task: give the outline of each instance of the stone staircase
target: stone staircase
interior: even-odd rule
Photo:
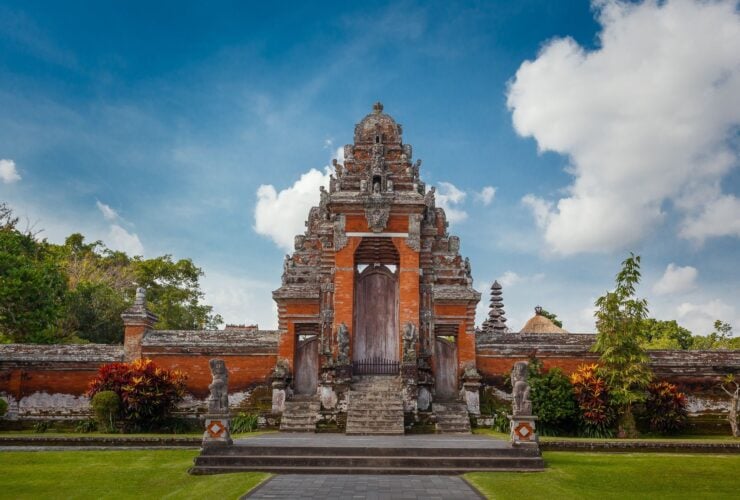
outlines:
[[[251,471],[300,474],[391,474],[454,475],[477,471],[542,471],[544,464],[538,446],[512,446],[509,442],[476,435],[350,436],[339,434],[296,434],[273,433],[235,441],[236,445],[203,448],[190,470],[190,474],[212,474]]]
[[[404,414],[400,378],[391,376],[363,376],[354,380],[349,394],[346,427],[346,435],[404,435]]]
[[[466,404],[459,402],[436,402],[431,406],[436,417],[436,433],[458,433],[471,434],[470,420]]]
[[[320,409],[320,402],[312,398],[313,399],[298,399],[286,401],[280,424],[280,431],[291,432],[315,432],[317,415]]]

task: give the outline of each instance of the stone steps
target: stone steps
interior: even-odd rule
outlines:
[[[284,410],[281,419],[280,430],[287,432],[315,432],[317,415],[320,409],[320,402],[312,400],[306,401],[298,400],[300,401],[286,401]]]
[[[384,377],[373,376],[359,378],[355,380],[349,393],[347,417],[345,433],[349,435],[399,435],[404,434],[404,419],[400,380],[396,377]]]
[[[459,474],[475,471],[542,471],[544,466],[538,447],[513,447],[507,444],[488,447],[467,446],[462,440],[459,445],[438,447],[431,445],[420,447],[405,443],[386,446],[359,445],[347,446],[264,446],[236,445],[229,447],[207,448],[195,459],[191,474],[210,474],[246,471],[260,471],[278,473],[404,474],[422,474],[426,475]]]
[[[436,418],[435,428],[437,433],[456,433],[471,434],[470,420],[467,407],[464,403],[452,402],[436,402],[431,405]]]

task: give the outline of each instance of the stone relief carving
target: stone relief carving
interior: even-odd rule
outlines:
[[[416,326],[411,322],[407,322],[404,328],[402,337],[403,341],[403,357],[404,361],[416,361],[416,343],[418,335]]]
[[[228,414],[228,372],[224,360],[218,359],[211,359],[209,362],[212,378],[212,382],[209,386],[210,394],[207,401],[209,413],[214,414]]]
[[[386,227],[390,214],[390,204],[385,202],[379,195],[377,198],[373,197],[368,200],[365,207],[365,213],[368,225],[373,232],[382,232]]]
[[[409,214],[408,237],[406,241],[407,246],[413,250],[417,251],[421,251],[421,224],[422,216],[419,214]]]
[[[339,325],[337,334],[338,352],[337,360],[338,364],[342,364],[345,365],[349,364],[350,359],[349,356],[349,332],[348,328],[344,322]]]
[[[346,222],[346,218],[344,214],[340,214],[335,217],[334,222],[334,250],[338,251],[342,249],[346,246],[348,241],[345,230]]]
[[[532,416],[532,404],[530,398],[530,387],[527,381],[528,371],[528,366],[527,362],[521,361],[514,364],[511,376],[513,391],[513,416]]]

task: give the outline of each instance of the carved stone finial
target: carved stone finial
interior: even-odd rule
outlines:
[[[535,307],[535,314],[538,315],[542,315],[543,308],[539,305]]]
[[[137,287],[136,292],[134,303],[134,305],[138,307],[142,307],[142,308],[146,306],[146,289],[142,287]]]
[[[384,107],[382,103],[378,101],[373,106],[373,111],[375,114],[379,114],[383,112]]]

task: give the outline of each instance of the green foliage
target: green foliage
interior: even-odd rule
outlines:
[[[510,422],[508,418],[508,411],[502,408],[498,408],[492,415],[491,430],[504,433],[510,433]]]
[[[31,233],[21,233],[16,227],[17,219],[13,219],[6,205],[0,203],[0,330],[5,338],[18,343],[53,343],[58,340],[54,333],[54,326],[61,315],[66,285],[64,276],[60,271],[49,259],[48,244],[36,241]]]
[[[549,312],[543,308],[539,314],[547,318],[554,324],[558,327],[561,328],[563,327],[563,323],[559,318],[558,320],[557,314]]]
[[[244,412],[240,412],[237,416],[232,419],[231,424],[231,433],[246,433],[255,431],[258,427],[258,415],[254,414],[245,414]]]
[[[116,392],[109,390],[97,392],[92,398],[91,405],[94,412],[96,420],[101,430],[112,433],[115,429],[115,424],[118,419],[119,413],[121,410],[121,399]]]
[[[641,344],[641,330],[648,313],[647,300],[635,297],[636,288],[640,280],[640,256],[631,255],[622,262],[622,268],[616,278],[616,289],[597,299],[595,303],[597,310],[595,314],[597,334],[594,350],[600,354],[601,371],[609,388],[612,400],[620,409],[627,422],[631,417],[631,405],[644,399],[644,392],[652,377],[652,373],[648,365],[649,358]]]
[[[716,349],[740,349],[740,337],[733,338],[733,329],[730,324],[717,319],[714,323],[714,330],[706,336],[696,335],[692,337],[692,342],[691,349],[697,349],[709,350]]]
[[[680,431],[685,427],[687,420],[687,400],[685,394],[681,393],[674,384],[663,381],[653,383],[648,386],[648,396],[645,403],[645,407],[650,429],[653,431],[664,433],[674,433]]]
[[[538,416],[537,428],[541,435],[561,435],[570,432],[575,425],[577,414],[577,408],[572,386],[569,380],[558,367],[544,372],[538,369],[533,370],[530,362],[530,373],[529,380],[531,391],[531,397],[534,414]]]
[[[46,421],[39,421],[34,424],[33,429],[35,433],[45,433],[51,427],[50,422]]]
[[[88,396],[93,397],[102,391],[114,391],[121,400],[121,416],[128,430],[152,430],[165,424],[170,414],[182,399],[185,391],[185,376],[179,372],[158,368],[151,360],[144,359],[126,363],[113,363],[101,366],[97,376],[91,381]]]
[[[0,417],[4,417],[7,412],[8,408],[8,404],[6,400],[2,398],[0,398]]]
[[[98,427],[98,423],[94,420],[83,420],[79,421],[75,427],[75,432],[80,433],[90,433],[96,431]]]
[[[212,307],[202,303],[204,296],[198,283],[204,272],[188,259],[174,261],[169,255],[148,259],[108,249],[99,241],[88,243],[81,234],[71,234],[61,246],[37,240],[33,234],[19,231],[11,210],[6,204],[0,203],[0,343],[16,342],[29,343],[68,343],[89,342],[115,344],[123,341],[122,312],[131,305],[137,285],[148,288],[148,307],[161,318],[155,327],[161,329],[190,329],[215,328],[224,321],[212,311]]]
[[[598,366],[595,364],[580,366],[575,372],[571,374],[570,379],[579,411],[579,433],[586,437],[605,438],[612,437],[613,433],[612,427],[616,419],[616,412],[610,401],[609,389],[605,380],[597,374]]]
[[[658,320],[653,318],[649,318],[644,320],[641,326],[641,343],[642,347],[648,350],[665,349],[688,349],[692,348],[692,333],[688,330],[678,325],[675,320],[667,321]]]

